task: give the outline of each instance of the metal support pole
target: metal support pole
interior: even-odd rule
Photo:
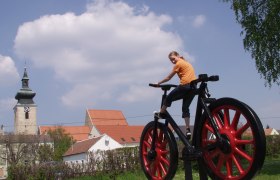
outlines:
[[[192,174],[192,170],[191,159],[189,157],[189,151],[186,146],[185,148],[184,146],[183,150],[182,155],[184,162],[185,176],[185,180],[193,180]]]
[[[184,160],[185,172],[185,180],[193,180],[192,173],[191,161],[187,160]]]
[[[200,161],[202,160],[200,159],[196,162],[198,162],[199,172],[199,174],[200,180],[208,180],[208,177],[206,172],[205,171],[205,170]]]

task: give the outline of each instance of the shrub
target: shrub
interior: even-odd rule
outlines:
[[[278,157],[280,153],[280,135],[273,135],[269,136],[266,136],[266,156],[274,158],[278,158]]]
[[[130,171],[134,171],[139,170],[140,164],[139,166],[138,146],[133,148],[124,148],[108,151],[99,151],[95,154],[91,154],[88,163],[67,163],[59,161],[60,162],[51,161],[46,163],[34,164],[20,164],[9,166],[8,171],[8,179],[13,180],[29,180],[62,179],[66,179],[83,176],[95,176],[106,173],[113,179],[120,174],[124,172]]]

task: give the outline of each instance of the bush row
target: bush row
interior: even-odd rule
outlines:
[[[139,150],[138,146],[133,148],[125,148],[108,151],[100,151],[94,154],[89,154],[89,161],[85,163],[76,163],[54,162],[48,162],[37,164],[19,164],[9,167],[8,171],[9,179],[18,180],[22,180],[29,179],[27,180],[60,179],[66,179],[78,177],[83,176],[95,176],[106,173],[110,175],[111,179],[115,179],[115,177],[122,173],[127,171],[134,172],[140,169],[139,156]],[[266,136],[266,157],[278,158],[280,151],[280,136]],[[181,154],[183,147],[182,143],[178,143],[179,156]],[[179,168],[183,168],[183,162],[179,160]],[[194,165],[195,169],[197,169],[196,164],[195,162]]]
[[[280,135],[273,135],[271,136],[266,136],[266,155],[267,157],[278,158],[280,154]]]
[[[8,167],[8,179],[15,180],[42,180],[49,179],[47,180],[58,179],[66,179],[83,176],[94,176],[99,175],[104,173],[109,174],[112,179],[115,179],[116,176],[124,172],[130,171],[132,172],[138,170],[140,165],[139,160],[138,147],[133,148],[124,148],[115,150],[107,151],[99,151],[94,154],[90,154],[89,157],[90,157],[88,162],[78,163],[53,162],[48,162],[37,164],[19,164],[12,166]]]

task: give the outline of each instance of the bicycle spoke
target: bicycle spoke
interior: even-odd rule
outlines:
[[[157,176],[161,178],[162,176],[162,174],[161,171],[162,173],[160,165],[158,163],[157,168]]]
[[[244,172],[244,170],[242,166],[240,161],[238,160],[236,156],[232,155],[232,158],[234,163],[238,170],[240,174],[243,174]]]
[[[157,163],[153,163],[152,173],[151,171],[151,173],[155,176],[156,176],[157,168]]]
[[[239,149],[241,148],[236,147],[235,150],[236,153],[246,159],[250,162],[252,162],[253,158],[252,160],[252,157],[245,152],[241,150]]]
[[[151,149],[151,144],[149,142],[145,141],[144,140],[144,144],[147,148]]]
[[[231,126],[233,129],[237,130],[237,128],[239,121],[241,113],[238,111],[237,110],[232,121]]]
[[[164,136],[162,131],[160,130],[159,129],[158,137],[158,141],[161,142],[165,139],[163,138]]]
[[[209,131],[213,133],[214,135],[214,131],[212,127],[209,123],[210,122],[207,122],[204,127]]]
[[[222,167],[224,164],[225,160],[225,156],[222,154],[220,154],[217,165],[217,167],[216,167],[218,171],[221,171]]]
[[[152,129],[147,135],[148,136],[147,141],[150,141],[151,143],[152,139],[152,133],[153,135],[152,131],[153,133]]]
[[[166,169],[162,163],[160,163],[160,166],[162,171],[165,177],[166,173],[167,175],[167,170]],[[162,178],[162,173],[161,176]]]
[[[235,141],[236,145],[243,145],[250,144],[254,144],[254,140],[240,140],[236,139]]]
[[[233,174],[232,167],[233,169],[232,162],[231,158],[228,158],[226,162],[226,163],[227,177],[232,177]]]
[[[166,147],[166,146],[168,142],[167,140],[166,140],[162,142],[160,146],[162,147]]]
[[[227,127],[225,128],[229,127],[230,121],[229,123],[230,119],[229,110],[227,107],[225,110],[224,108],[224,127]]]
[[[150,167],[152,163],[153,162],[148,161],[145,159],[145,165],[146,169],[149,169],[150,171]]]
[[[168,161],[166,158],[162,157],[160,160],[165,164],[168,166],[170,165],[169,159]]]
[[[237,130],[236,134],[237,136],[241,136],[250,126],[248,122],[246,124],[241,127],[241,128]]]
[[[214,118],[216,122],[216,124],[217,124],[219,129],[222,129],[223,128],[223,124],[222,124],[220,119],[219,116],[214,116]],[[213,133],[214,133],[214,132],[213,131]]]

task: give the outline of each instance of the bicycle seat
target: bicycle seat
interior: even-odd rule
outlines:
[[[160,88],[164,91],[168,91],[169,90],[173,87],[177,87],[179,85],[169,84],[164,84],[160,85],[156,84],[151,84],[150,82],[149,86],[153,87]]]

